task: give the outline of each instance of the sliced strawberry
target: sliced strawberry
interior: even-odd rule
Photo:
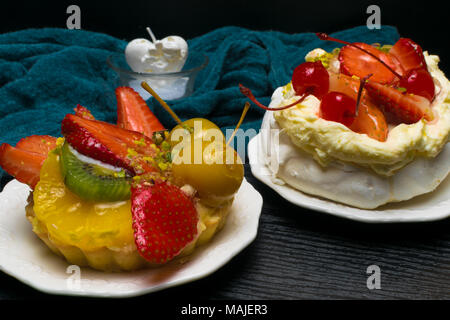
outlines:
[[[388,126],[384,114],[373,104],[365,89],[362,92],[360,103],[357,116],[349,127],[352,130],[358,133],[365,134],[374,139],[381,141],[386,141],[388,133]],[[355,100],[357,100],[358,89],[360,85],[360,81],[344,74],[338,74],[330,73],[330,91],[335,91],[343,93],[349,96]]]
[[[426,64],[424,56],[421,47],[416,43],[410,39],[406,38],[400,38],[394,45],[390,50],[389,53],[397,59],[401,65],[404,71],[404,72],[400,74],[405,75],[411,70],[421,68],[426,68]]]
[[[126,169],[133,173],[138,173],[155,171],[155,168],[146,161],[142,159],[142,156],[154,157],[156,151],[150,147],[152,143],[151,139],[137,132],[132,131],[120,128],[114,125],[101,121],[85,119],[68,113],[62,122],[62,132],[66,139],[78,152],[95,159],[112,165]]]
[[[116,96],[118,105],[117,110],[118,126],[130,130],[140,132],[151,138],[154,132],[166,130],[156,117],[150,110],[146,103],[140,95],[130,87],[118,87],[116,90]]]
[[[47,156],[37,153],[31,152],[13,147],[10,145],[5,143],[0,146],[0,166],[7,172],[21,182],[27,184],[32,188],[35,187],[40,178],[40,169]]]
[[[42,155],[47,156],[48,152],[52,150],[56,147],[56,138],[51,136],[45,135],[33,135],[22,139],[16,144],[16,148],[26,151],[37,153]]]
[[[433,120],[434,117],[429,100],[419,95],[405,94],[394,88],[370,81],[366,84],[366,88],[373,101],[382,107],[387,114],[391,114],[399,121],[408,124],[414,123],[423,118],[429,121]]]
[[[354,75],[362,78],[370,74],[372,74],[371,80],[385,84],[392,83],[396,80],[396,76],[385,66],[373,57],[366,53],[352,46],[348,45],[341,48],[339,55],[339,61],[341,62],[340,71],[345,74],[350,76]],[[385,53],[368,44],[362,43],[353,44],[371,53],[380,59],[394,70],[398,68],[395,60],[389,53]]]
[[[191,199],[179,188],[165,182],[158,182],[153,185],[145,184],[133,187],[131,198],[132,203],[131,208],[132,213],[135,242],[141,256],[152,263],[161,264],[166,262],[172,259],[180,253],[182,249],[194,240],[197,234],[198,214]]]
[[[84,107],[79,104],[78,104],[76,108],[74,110],[76,115],[83,118],[93,120],[95,120],[95,118],[92,114],[88,109]]]

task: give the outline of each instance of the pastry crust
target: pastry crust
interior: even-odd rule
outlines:
[[[49,234],[45,225],[36,216],[34,212],[33,194],[31,191],[26,208],[26,216],[32,225],[34,233],[56,254],[64,258],[68,263],[77,265],[81,267],[87,266],[97,270],[108,272],[132,271],[144,268],[156,267],[161,266],[158,264],[152,264],[140,256],[134,243],[131,243],[121,248],[105,247],[90,251],[84,250],[79,247],[62,243],[52,238]],[[200,216],[198,224],[198,235],[196,239],[186,247],[182,251],[174,260],[174,262],[182,262],[180,258],[185,257],[193,252],[195,248],[210,241],[213,236],[223,227],[232,205],[233,199],[231,199],[222,206],[216,208],[208,207],[198,202],[196,206]]]

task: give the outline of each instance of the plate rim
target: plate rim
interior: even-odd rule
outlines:
[[[95,292],[87,290],[56,289],[49,286],[44,286],[37,280],[33,281],[33,277],[23,277],[20,273],[5,267],[0,260],[0,271],[28,286],[40,292],[53,295],[58,295],[82,297],[105,298],[128,298],[140,296],[160,291],[178,286],[205,278],[214,273],[228,263],[252,243],[256,238],[258,233],[260,217],[262,213],[263,201],[262,195],[244,178],[240,188],[248,188],[249,192],[253,193],[257,201],[253,204],[255,208],[254,217],[251,221],[257,222],[252,224],[250,229],[246,229],[247,236],[240,244],[238,248],[235,248],[226,255],[220,262],[216,264],[206,272],[200,272],[191,277],[187,277],[167,283],[162,283],[154,287],[147,287],[135,290],[130,290],[122,293],[115,291],[114,292],[100,291]],[[15,179],[11,179],[4,187],[0,194],[1,196],[6,188],[12,188],[15,183],[22,184]],[[136,272],[151,272],[153,268],[137,270]],[[199,247],[205,251],[209,243],[208,243]],[[82,271],[84,269],[98,271],[88,267],[80,267]],[[67,261],[63,260],[68,266],[70,265]],[[130,273],[134,273],[132,272],[124,272],[121,274]],[[41,241],[42,246],[47,246]],[[225,222],[229,224],[229,219]],[[195,255],[195,250],[192,254]]]
[[[361,213],[365,211],[377,212],[377,209],[362,209],[335,202],[331,200],[310,195],[294,188],[287,184],[283,185],[278,185],[272,182],[271,177],[261,173],[261,167],[269,170],[265,164],[259,163],[257,159],[259,152],[257,148],[258,143],[258,139],[260,139],[261,133],[259,133],[251,139],[248,144],[248,154],[251,171],[254,176],[260,181],[269,187],[284,199],[289,202],[300,207],[335,216],[341,218],[366,223],[373,223],[371,224],[381,223],[385,224],[390,223],[405,223],[424,222],[439,221],[450,217],[450,210],[446,213],[435,214],[431,216],[424,216],[421,218],[409,218],[404,216],[394,217],[383,217],[378,219],[365,216]],[[322,200],[325,203],[331,203],[353,211],[360,212],[360,214],[348,213],[344,213],[344,209],[336,210],[336,208],[325,208],[314,204],[297,201],[288,195],[284,189],[288,189],[305,197]],[[401,202],[406,202],[410,200],[406,200]]]

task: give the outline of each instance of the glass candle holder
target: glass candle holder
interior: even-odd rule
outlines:
[[[189,96],[193,93],[196,78],[199,72],[205,68],[209,62],[209,58],[203,54],[190,53],[182,71],[177,72],[157,73],[149,73],[135,72],[131,70],[126,61],[124,54],[119,53],[111,55],[107,59],[108,66],[116,72],[119,77],[120,85],[130,87],[139,93],[145,101],[152,96],[140,86],[143,80],[148,83],[158,94],[163,100],[175,100]]]

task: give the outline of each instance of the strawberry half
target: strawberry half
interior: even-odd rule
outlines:
[[[16,148],[26,151],[36,153],[47,156],[48,152],[56,148],[56,138],[51,136],[45,135],[33,135],[22,139],[16,144]]]
[[[40,170],[43,163],[47,157],[47,155],[31,152],[13,147],[10,145],[5,143],[0,146],[0,166],[7,172],[21,182],[29,185],[33,190],[40,178]]]
[[[373,57],[362,51],[352,46],[348,45],[341,48],[339,55],[339,60],[341,63],[340,69],[341,73],[352,76],[353,75],[362,78],[370,74],[372,74],[371,80],[377,82],[383,83],[384,84],[393,83],[396,79],[395,75],[385,66]],[[394,59],[389,53],[385,53],[370,45],[363,43],[355,43],[353,44],[371,53],[380,59],[394,70],[400,68]]]
[[[394,116],[400,122],[408,124],[414,123],[423,118],[429,121],[433,120],[434,117],[429,100],[421,96],[407,93],[405,94],[394,88],[370,81],[365,86],[373,101],[383,108],[385,112]]]
[[[83,118],[93,120],[95,120],[95,118],[92,114],[88,109],[84,107],[79,104],[78,104],[76,108],[74,110],[76,115]]]
[[[142,159],[142,156],[154,157],[155,151],[149,146],[153,143],[151,139],[137,132],[132,131],[120,128],[114,125],[101,121],[85,119],[76,115],[67,114],[62,123],[62,133],[71,146],[81,153],[94,159],[119,167],[126,169],[135,174],[145,172],[155,171],[155,168]]]
[[[399,72],[403,75],[414,69],[423,68],[427,67],[423,53],[421,47],[415,42],[408,38],[400,38],[394,45],[390,50],[389,53],[397,59],[401,65],[404,71],[403,73]]]
[[[163,182],[158,182],[153,185],[147,184],[143,184],[132,187],[131,206],[135,241],[139,254],[151,263],[160,264],[164,263],[172,259],[180,253],[182,249],[194,240],[197,234],[198,214],[191,199],[176,186]]]
[[[119,87],[115,90],[118,105],[117,108],[117,122],[118,126],[129,130],[140,132],[151,138],[154,132],[165,130],[164,126],[159,121],[156,117],[150,110],[146,103],[140,95],[130,87]]]

